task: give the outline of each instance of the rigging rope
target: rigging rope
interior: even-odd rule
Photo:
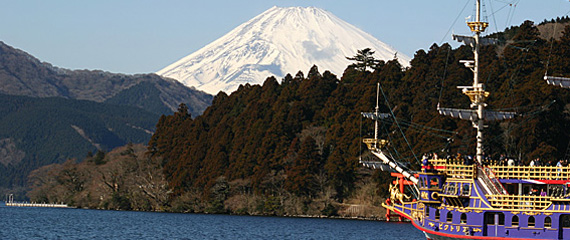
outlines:
[[[450,137],[427,131],[428,130],[438,131],[452,134],[456,134],[456,132],[447,130],[441,129],[432,128],[427,126],[405,121],[400,120],[400,123],[405,126],[409,127],[410,129],[414,129],[425,133],[426,134],[444,139],[448,139]],[[384,122],[388,123],[392,123],[393,121],[384,120]]]
[[[389,143],[390,142],[394,142],[392,138],[389,133],[390,133],[386,127],[386,125],[382,124],[382,126],[385,132],[387,133]],[[401,156],[397,150],[393,145],[392,147],[395,152],[395,153],[398,157],[399,160],[401,158]]]
[[[455,134],[457,132],[448,130],[435,128],[424,125],[419,124],[411,122],[398,118],[399,122],[405,125],[410,126],[410,125],[416,128],[417,129],[426,129],[438,132],[442,132],[451,134]],[[383,121],[391,123],[392,121],[388,119],[383,119]]]
[[[362,119],[363,117],[361,113],[360,120],[360,134],[359,151],[359,160],[362,160],[362,142],[363,144],[362,137]]]
[[[489,1],[489,2],[491,6],[491,15],[493,18],[495,29],[496,32],[499,32],[498,28],[498,24],[496,22],[496,13],[497,13],[502,10],[506,7],[510,7],[515,6],[515,9],[518,2],[519,1],[496,1],[499,2],[506,4],[504,5],[495,11],[493,9],[491,1]],[[511,13],[515,14],[511,11],[513,9],[511,8],[510,8],[507,17],[507,25],[504,27],[507,27],[511,24],[509,24],[512,19],[512,17]],[[508,19],[511,18],[510,20]]]
[[[455,20],[454,19],[453,23],[445,34],[441,41],[440,41],[439,45],[441,45],[445,39],[446,38],[448,37],[451,30],[461,15],[463,13],[469,2],[470,1],[466,1],[466,3],[463,8],[457,16]]]
[[[552,35],[550,40],[551,42],[551,44],[547,61],[545,68],[545,76],[547,76],[549,65],[552,53],[553,47],[555,41],[554,37],[555,39],[556,28],[558,24],[558,21],[555,21],[555,23],[553,27]],[[568,15],[570,12],[569,10],[568,12],[563,15],[564,16]]]
[[[419,160],[413,150],[410,144],[402,130],[394,114],[386,96],[380,83],[378,85],[380,86],[380,90],[385,100],[386,105],[390,111],[390,113],[394,120],[399,130],[406,142],[406,143],[408,146],[418,164],[421,164]]]
[[[447,70],[449,63],[449,59],[451,50],[451,46],[449,45],[448,44],[448,49],[446,59],[445,61],[444,72],[442,76],[441,81],[440,92],[438,100],[438,106],[441,102],[444,86],[444,81],[446,77]]]
[[[489,1],[489,3],[491,10],[491,16],[493,20],[493,24],[495,28],[495,32],[498,32],[498,25],[496,21],[495,12],[493,9],[492,1]]]
[[[514,1],[508,5],[510,6],[514,6],[514,7],[509,9],[509,12],[505,26],[510,26],[513,18],[514,17],[514,13],[516,9],[517,5],[519,1],[519,0],[515,1]]]

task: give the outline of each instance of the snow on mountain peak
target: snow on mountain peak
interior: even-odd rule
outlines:
[[[238,88],[242,84],[262,84],[268,76],[274,76],[279,79],[289,73],[293,75],[299,71],[308,71],[312,65],[317,65],[321,71],[328,70],[335,74],[340,75],[351,62],[345,58],[354,56],[359,49],[370,48],[374,51],[376,59],[391,60],[397,51],[370,35],[342,20],[327,11],[313,7],[273,7],[237,27],[225,35],[197,51],[185,57],[157,72],[158,75],[175,79],[188,86],[192,86],[211,94],[216,94],[220,91],[230,93]],[[403,66],[408,66],[410,58],[398,52],[397,57]]]

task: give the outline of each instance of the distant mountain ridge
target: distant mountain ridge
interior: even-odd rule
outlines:
[[[23,51],[12,47],[0,41],[0,109],[0,195],[4,187],[12,189],[26,185],[28,173],[36,168],[53,163],[60,163],[70,159],[82,160],[89,152],[93,153],[99,150],[106,152],[129,143],[147,143],[154,131],[156,123],[162,114],[168,115],[176,111],[181,103],[188,105],[188,112],[194,117],[200,115],[211,103],[213,96],[198,90],[189,88],[174,80],[163,78],[155,74],[141,74],[133,75],[117,74],[96,70],[69,70],[52,66]]]
[[[129,105],[144,108],[149,105],[163,105],[149,110],[159,114],[169,114],[175,111],[180,103],[184,103],[188,105],[190,113],[194,116],[201,114],[210,103],[212,96],[192,88],[187,87],[174,80],[163,78],[155,74],[141,74],[133,75],[117,74],[96,70],[69,70],[55,67],[48,63],[42,62],[24,51],[13,48],[0,41],[0,93],[11,95],[16,95],[34,97],[58,97],[99,102],[109,101],[115,104],[125,105],[126,101]],[[138,85],[138,92],[131,91],[127,97],[127,92],[122,92]],[[144,95],[145,92],[156,92],[153,96]],[[121,102],[121,98],[131,98]],[[140,96],[132,96],[136,93]],[[147,89],[142,91],[142,87]]]
[[[378,59],[385,60],[392,60],[395,55],[403,66],[408,66],[411,59],[370,35],[324,10],[312,7],[292,7],[286,8],[274,7],[233,29],[227,34],[197,51],[181,59],[157,72],[159,75],[176,79],[188,86],[192,86],[211,94],[216,94],[220,91],[230,93],[238,88],[242,84],[261,84],[267,77],[274,76],[280,79],[288,73],[295,73],[303,69],[307,69],[316,64],[321,70],[328,70],[337,75],[341,75],[346,67],[351,63],[346,57],[353,57],[360,49],[369,48],[376,52],[374,56]]]

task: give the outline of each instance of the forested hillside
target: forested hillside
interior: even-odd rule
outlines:
[[[0,41],[0,127],[0,194],[11,193],[21,196],[29,172],[41,166],[73,159],[80,160],[89,153],[97,150],[108,151],[131,142],[136,143],[147,143],[153,131],[155,123],[162,114],[172,114],[180,103],[186,103],[192,116],[198,116],[210,103],[213,96],[186,86],[172,79],[166,79],[154,74],[139,74],[135,75],[117,74],[96,70],[71,70],[55,67],[48,63],[42,62],[24,51],[12,47]]]
[[[286,76],[280,85],[274,78],[268,78],[262,86],[244,86],[232,95],[218,94],[202,116],[192,119],[183,113],[161,118],[149,145],[150,153],[163,158],[166,176],[176,195],[196,189],[210,189],[221,175],[229,181],[244,180],[252,181],[249,186],[256,192],[273,195],[282,190],[309,196],[322,192],[328,187],[334,189],[334,199],[342,200],[349,196],[354,186],[360,151],[360,133],[370,134],[372,124],[366,121],[361,132],[360,113],[373,110],[375,103],[376,83],[380,83],[385,95],[381,96],[382,111],[388,112],[390,108],[398,119],[398,124],[391,120],[383,125],[386,130],[384,136],[391,140],[392,153],[401,159],[416,163],[415,157],[427,152],[443,150],[448,143],[448,138],[452,140],[448,147],[452,153],[474,154],[474,132],[470,122],[462,122],[437,115],[436,107],[438,103],[442,106],[468,107],[469,101],[455,86],[471,85],[472,73],[458,61],[472,58],[471,50],[466,46],[453,50],[446,44],[442,46],[433,45],[428,51],[417,51],[409,69],[403,69],[395,60],[378,64],[372,72],[348,68],[340,80],[326,71],[321,75],[314,66],[305,77],[299,72],[295,77]],[[499,56],[497,46],[484,46],[481,62],[481,76],[491,93],[489,108],[511,109],[520,113],[519,118],[513,121],[491,124],[486,132],[489,140],[486,145],[486,153],[492,155],[503,153],[518,157],[525,161],[533,157],[552,158],[564,157],[569,138],[568,107],[570,92],[546,84],[542,79],[549,61],[549,75],[562,75],[568,73],[569,27],[561,39],[553,44],[539,37],[539,32],[532,22],[525,22],[508,45],[503,46]]]
[[[0,94],[0,156],[0,187],[12,188],[25,185],[29,172],[42,166],[54,163],[61,163],[69,159],[82,159],[90,152],[94,153],[98,150],[107,151],[130,143],[141,143],[147,141],[154,130],[154,125],[158,115],[137,108],[61,98],[34,98],[19,96],[12,96]]]
[[[382,112],[393,112],[395,118],[383,121],[381,137],[390,140],[389,151],[399,160],[409,162],[412,168],[417,167],[417,158],[426,152],[474,154],[474,130],[470,122],[465,122],[437,115],[436,107],[469,107],[469,100],[455,86],[471,85],[472,73],[458,61],[472,58],[471,48],[463,46],[455,50],[444,44],[417,51],[409,68],[404,69],[397,61],[373,61],[371,65],[356,64],[347,67],[341,79],[327,71],[320,73],[315,65],[305,74],[288,75],[279,83],[275,78],[269,77],[262,86],[244,85],[230,95],[221,93],[214,97],[212,105],[200,116],[193,118],[183,104],[174,115],[160,117],[148,147],[148,155],[159,162],[170,190],[168,206],[173,211],[220,212],[289,215],[317,214],[332,215],[343,209],[341,203],[376,204],[380,203],[372,197],[385,194],[389,177],[385,173],[365,171],[358,163],[359,157],[370,158],[360,138],[372,136],[373,123],[361,117],[361,112],[373,111],[376,101],[376,84],[381,86],[380,103]],[[498,46],[486,46],[482,49],[481,64],[481,79],[490,93],[489,108],[519,112],[517,119],[505,122],[491,122],[486,130],[485,152],[489,155],[508,154],[525,162],[532,158],[554,159],[564,157],[570,138],[570,91],[545,84],[543,77],[547,69],[549,75],[570,76],[570,27],[565,28],[563,36],[555,40],[541,38],[538,28],[531,22],[524,22],[511,39]],[[128,192],[118,192],[124,196],[129,199]]]

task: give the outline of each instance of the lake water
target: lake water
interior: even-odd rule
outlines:
[[[416,229],[409,223],[331,219],[242,216],[164,213],[115,211],[76,209],[12,207],[7,207],[2,203],[0,207],[0,216],[2,223],[0,227],[0,239],[273,239],[406,239],[425,239],[423,233]]]

